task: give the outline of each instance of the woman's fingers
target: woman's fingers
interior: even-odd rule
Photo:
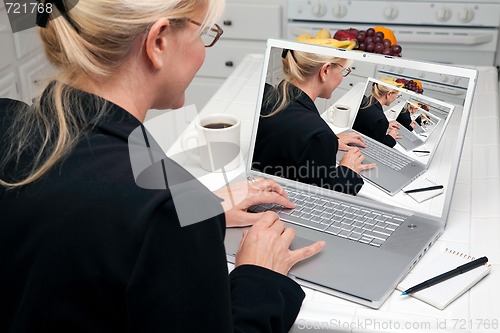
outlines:
[[[291,266],[290,268],[297,263],[313,256],[318,253],[325,247],[326,243],[325,241],[319,241],[315,243],[310,245],[290,252],[290,258],[289,258]]]

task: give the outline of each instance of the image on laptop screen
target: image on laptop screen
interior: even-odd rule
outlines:
[[[403,208],[415,210],[441,218],[447,214],[447,207],[451,199],[449,192],[453,189],[466,128],[469,110],[464,114],[464,103],[470,103],[474,85],[467,76],[459,77],[452,66],[444,66],[390,57],[309,45],[300,43],[293,43],[298,49],[293,51],[295,57],[302,52],[312,49],[319,55],[328,57],[333,62],[338,58],[343,58],[352,71],[334,91],[331,96],[320,96],[313,101],[317,109],[310,111],[319,113],[323,122],[337,135],[352,128],[363,102],[372,94],[374,85],[385,86],[397,92],[397,98],[387,105],[382,106],[382,111],[388,123],[394,122],[408,112],[410,123],[414,123],[413,134],[422,140],[422,144],[411,150],[407,150],[396,142],[392,149],[423,165],[424,170],[403,189],[390,195],[369,181],[365,181],[357,196]],[[258,116],[255,124],[250,153],[251,160],[249,169],[266,177],[277,177],[334,190],[334,184],[322,180],[332,176],[335,171],[336,160],[331,160],[330,165],[318,165],[311,159],[308,166],[295,164],[303,153],[318,149],[313,145],[288,156],[279,155],[285,150],[293,151],[298,145],[298,137],[308,131],[308,122],[297,127],[297,122],[288,122],[285,112],[269,116],[270,105],[277,102],[267,93],[272,89],[279,89],[288,78],[283,67],[284,53],[291,52],[281,47],[271,47],[265,60],[264,69],[266,73],[261,82],[258,106],[263,114]],[[453,75],[461,86],[451,91],[449,87],[437,86],[437,79],[433,81],[422,79],[423,93],[419,94],[413,91],[387,83],[387,79],[394,81],[398,77],[390,76],[386,69],[391,66],[403,69],[420,77],[431,78],[447,74]],[[443,185],[443,193],[423,202],[418,202],[403,192],[404,189],[422,186],[428,183]],[[336,103],[350,106],[349,124],[348,128],[337,128],[328,120],[327,113]],[[272,164],[262,156],[262,149],[275,158]],[[318,171],[311,177],[315,182],[308,182],[308,177],[302,177],[301,173]],[[409,105],[416,106],[416,112],[405,111]],[[331,151],[325,150],[322,155],[331,155]]]
[[[384,81],[369,77],[366,81],[364,93],[360,97],[359,106],[353,116],[352,128],[388,146],[397,150],[411,158],[428,165],[432,158],[440,141],[455,107],[450,103],[427,96],[393,85]],[[379,133],[382,129],[376,125],[373,114],[378,114],[380,118],[389,123],[386,127],[394,126],[396,122],[396,134],[393,139],[390,135],[390,131],[384,128],[384,133]],[[383,94],[395,94],[394,99],[385,100]]]
[[[418,135],[425,141],[432,133],[434,129],[438,126],[442,119],[440,114],[434,114],[431,110],[431,106],[427,104],[417,102],[417,101],[411,99],[406,101],[405,101],[403,106],[398,112],[395,108],[390,110],[398,116],[394,119],[397,121],[408,130]],[[449,112],[444,115],[444,120],[448,116]]]

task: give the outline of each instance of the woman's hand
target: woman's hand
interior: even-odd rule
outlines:
[[[359,149],[360,148],[356,148],[348,151],[344,154],[339,164],[340,165],[347,167],[357,173],[367,169],[371,169],[377,165],[373,163],[371,164],[362,164],[363,161],[365,157],[364,156]]]
[[[399,131],[400,127],[400,124],[396,121],[391,121],[390,120],[389,125],[388,129],[390,130],[391,129],[398,129]]]
[[[353,149],[357,147],[361,147],[365,148],[367,146],[366,145],[363,139],[359,134],[352,132],[344,132],[336,135],[339,139],[339,150],[343,151],[347,151]]]
[[[240,246],[236,256],[236,267],[242,265],[248,264],[260,266],[282,274],[286,275],[292,267],[297,263],[318,253],[325,245],[325,241],[320,241],[306,247],[292,251],[289,248],[296,234],[295,230],[287,227],[279,218],[277,214],[273,212],[265,212],[260,216],[258,221],[253,225],[251,229],[244,231]]]
[[[388,136],[389,135],[395,139],[395,140],[400,139],[403,137],[399,136],[399,130],[395,128],[390,128],[388,132]]]
[[[286,193],[281,186],[271,179],[258,178],[252,183],[245,181],[239,182],[220,189],[214,192],[218,196],[224,200],[222,204],[226,215],[226,227],[239,227],[251,225],[260,219],[264,213],[251,213],[247,211],[249,207],[259,204],[270,203],[275,203],[283,206],[287,208],[295,208],[295,204],[290,201]]]

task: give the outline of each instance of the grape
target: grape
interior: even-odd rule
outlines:
[[[376,43],[374,48],[374,52],[377,53],[382,53],[383,49],[384,49],[384,45],[383,44],[379,42],[380,43]]]
[[[401,53],[402,49],[400,45],[399,44],[395,44],[391,46],[391,51],[393,54],[397,54]]]
[[[362,32],[358,33],[357,37],[356,38],[360,43],[365,41],[366,35],[365,33],[360,33]]]
[[[357,49],[367,52],[372,52],[387,55],[397,56],[401,57],[401,46],[397,44],[392,45],[391,41],[385,37],[384,33],[380,31],[376,32],[373,27],[366,30],[358,30],[357,32],[356,39],[358,43]]]

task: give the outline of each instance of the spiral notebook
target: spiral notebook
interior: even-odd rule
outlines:
[[[491,265],[487,264],[474,269],[415,293],[405,297],[413,297],[425,302],[437,308],[442,310],[477,283],[490,272]],[[431,262],[427,263],[422,266],[418,264],[397,287],[398,290],[403,291],[422,282],[448,271],[475,259],[475,257],[456,251],[447,249],[441,253]]]

